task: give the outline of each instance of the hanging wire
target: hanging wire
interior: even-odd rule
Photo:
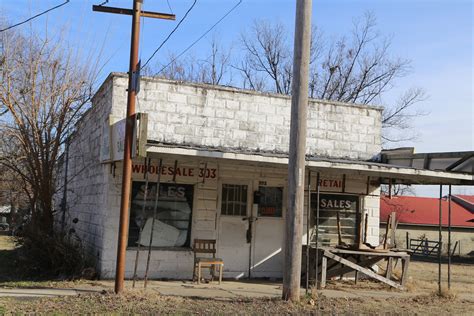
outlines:
[[[169,0],[167,0],[168,7],[170,10],[171,14],[174,14],[171,6],[170,5]]]
[[[192,4],[178,23],[175,27],[168,35],[165,39],[158,47],[153,53],[147,60],[141,68],[142,69],[144,68],[155,55],[164,45],[169,39],[172,35],[179,27],[186,18],[191,11],[193,9],[197,2],[197,0],[194,0],[193,4]]]
[[[203,38],[213,29],[223,20],[233,11],[242,3],[242,0],[238,0],[240,1],[235,5],[228,11],[215,23],[197,39],[185,49],[177,56],[171,60],[168,64],[161,68],[155,75],[157,75],[161,73],[161,72],[172,64],[179,58],[183,55],[190,49],[198,42]]]
[[[66,0],[66,1],[58,5],[46,10],[27,19],[23,21],[0,30],[0,33],[8,30],[26,23],[49,12],[59,8],[63,6],[68,3],[69,3],[70,0]]]

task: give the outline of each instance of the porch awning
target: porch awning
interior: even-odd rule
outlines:
[[[449,185],[474,185],[474,175],[465,173],[457,173],[414,168],[374,162],[314,157],[307,157],[306,166],[314,171],[338,171],[345,174],[354,174],[378,178],[382,184],[409,184],[413,185],[417,184],[434,185],[444,184]],[[255,152],[237,150],[206,148],[148,143],[146,151],[148,156],[164,155],[221,159],[266,165],[288,165],[288,155],[283,153]]]

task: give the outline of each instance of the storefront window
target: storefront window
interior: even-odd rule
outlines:
[[[145,186],[145,182],[138,182],[134,181],[132,187],[132,192],[128,246],[133,248],[139,244],[142,246],[148,246],[152,232],[153,231],[152,247],[190,247],[190,242],[191,220],[193,196],[193,185],[163,183],[159,185],[159,198],[156,203],[156,192],[157,187],[156,183],[149,183],[146,200],[144,200]],[[155,221],[153,226],[153,215],[155,203],[157,204]],[[140,235],[140,228],[143,229]]]
[[[258,206],[258,216],[278,217],[282,217],[283,199],[283,187],[278,187],[260,186],[259,188],[260,200]]]
[[[241,216],[247,216],[247,194],[248,186],[246,185],[222,184],[222,192],[221,213],[222,215]]]
[[[318,238],[320,245],[329,246],[333,246],[338,245],[339,241],[338,224],[338,213],[339,215],[339,224],[341,236],[341,241],[346,244],[352,245],[356,242],[357,236],[358,219],[357,217],[358,211],[359,197],[353,195],[331,194],[320,194],[319,205],[319,233]],[[317,194],[312,194],[311,199],[313,218],[316,218]]]

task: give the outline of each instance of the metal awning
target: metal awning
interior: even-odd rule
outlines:
[[[445,171],[431,170],[381,163],[362,161],[335,159],[315,157],[307,157],[306,165],[310,170],[319,171],[338,171],[345,174],[353,174],[378,178],[382,184],[412,184],[437,185],[441,184],[452,185],[474,185],[474,175],[465,173],[457,173]],[[221,159],[266,165],[288,165],[288,159],[287,154],[280,153],[254,152],[238,150],[206,148],[148,143],[146,151],[148,156],[164,155],[207,158],[212,159]]]

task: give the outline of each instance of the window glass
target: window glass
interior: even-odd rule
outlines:
[[[320,194],[319,207],[319,231],[318,240],[320,245],[327,246],[333,246],[338,245],[338,223],[337,218],[339,213],[339,220],[342,242],[351,245],[356,242],[358,222],[358,217],[357,219],[359,198],[356,196],[350,195],[328,194]],[[311,202],[313,218],[316,218],[317,194],[312,193]]]
[[[247,212],[247,194],[248,186],[246,185],[222,184],[222,191],[221,214],[223,215],[242,216],[246,216]]]
[[[144,201],[145,186],[145,182],[140,182],[134,181],[132,185],[132,193],[128,245],[128,247],[135,247],[138,243],[143,246],[149,245],[151,235],[153,229],[153,234],[152,247],[190,247],[190,242],[191,220],[194,185],[161,183],[159,187],[159,196],[157,204],[156,215],[153,226],[153,216],[157,187],[156,183],[148,183],[147,197]],[[139,230],[142,229],[141,236]]]
[[[282,217],[283,199],[283,187],[278,187],[260,186],[259,189],[260,197],[260,201],[258,205],[258,216],[278,217]]]

